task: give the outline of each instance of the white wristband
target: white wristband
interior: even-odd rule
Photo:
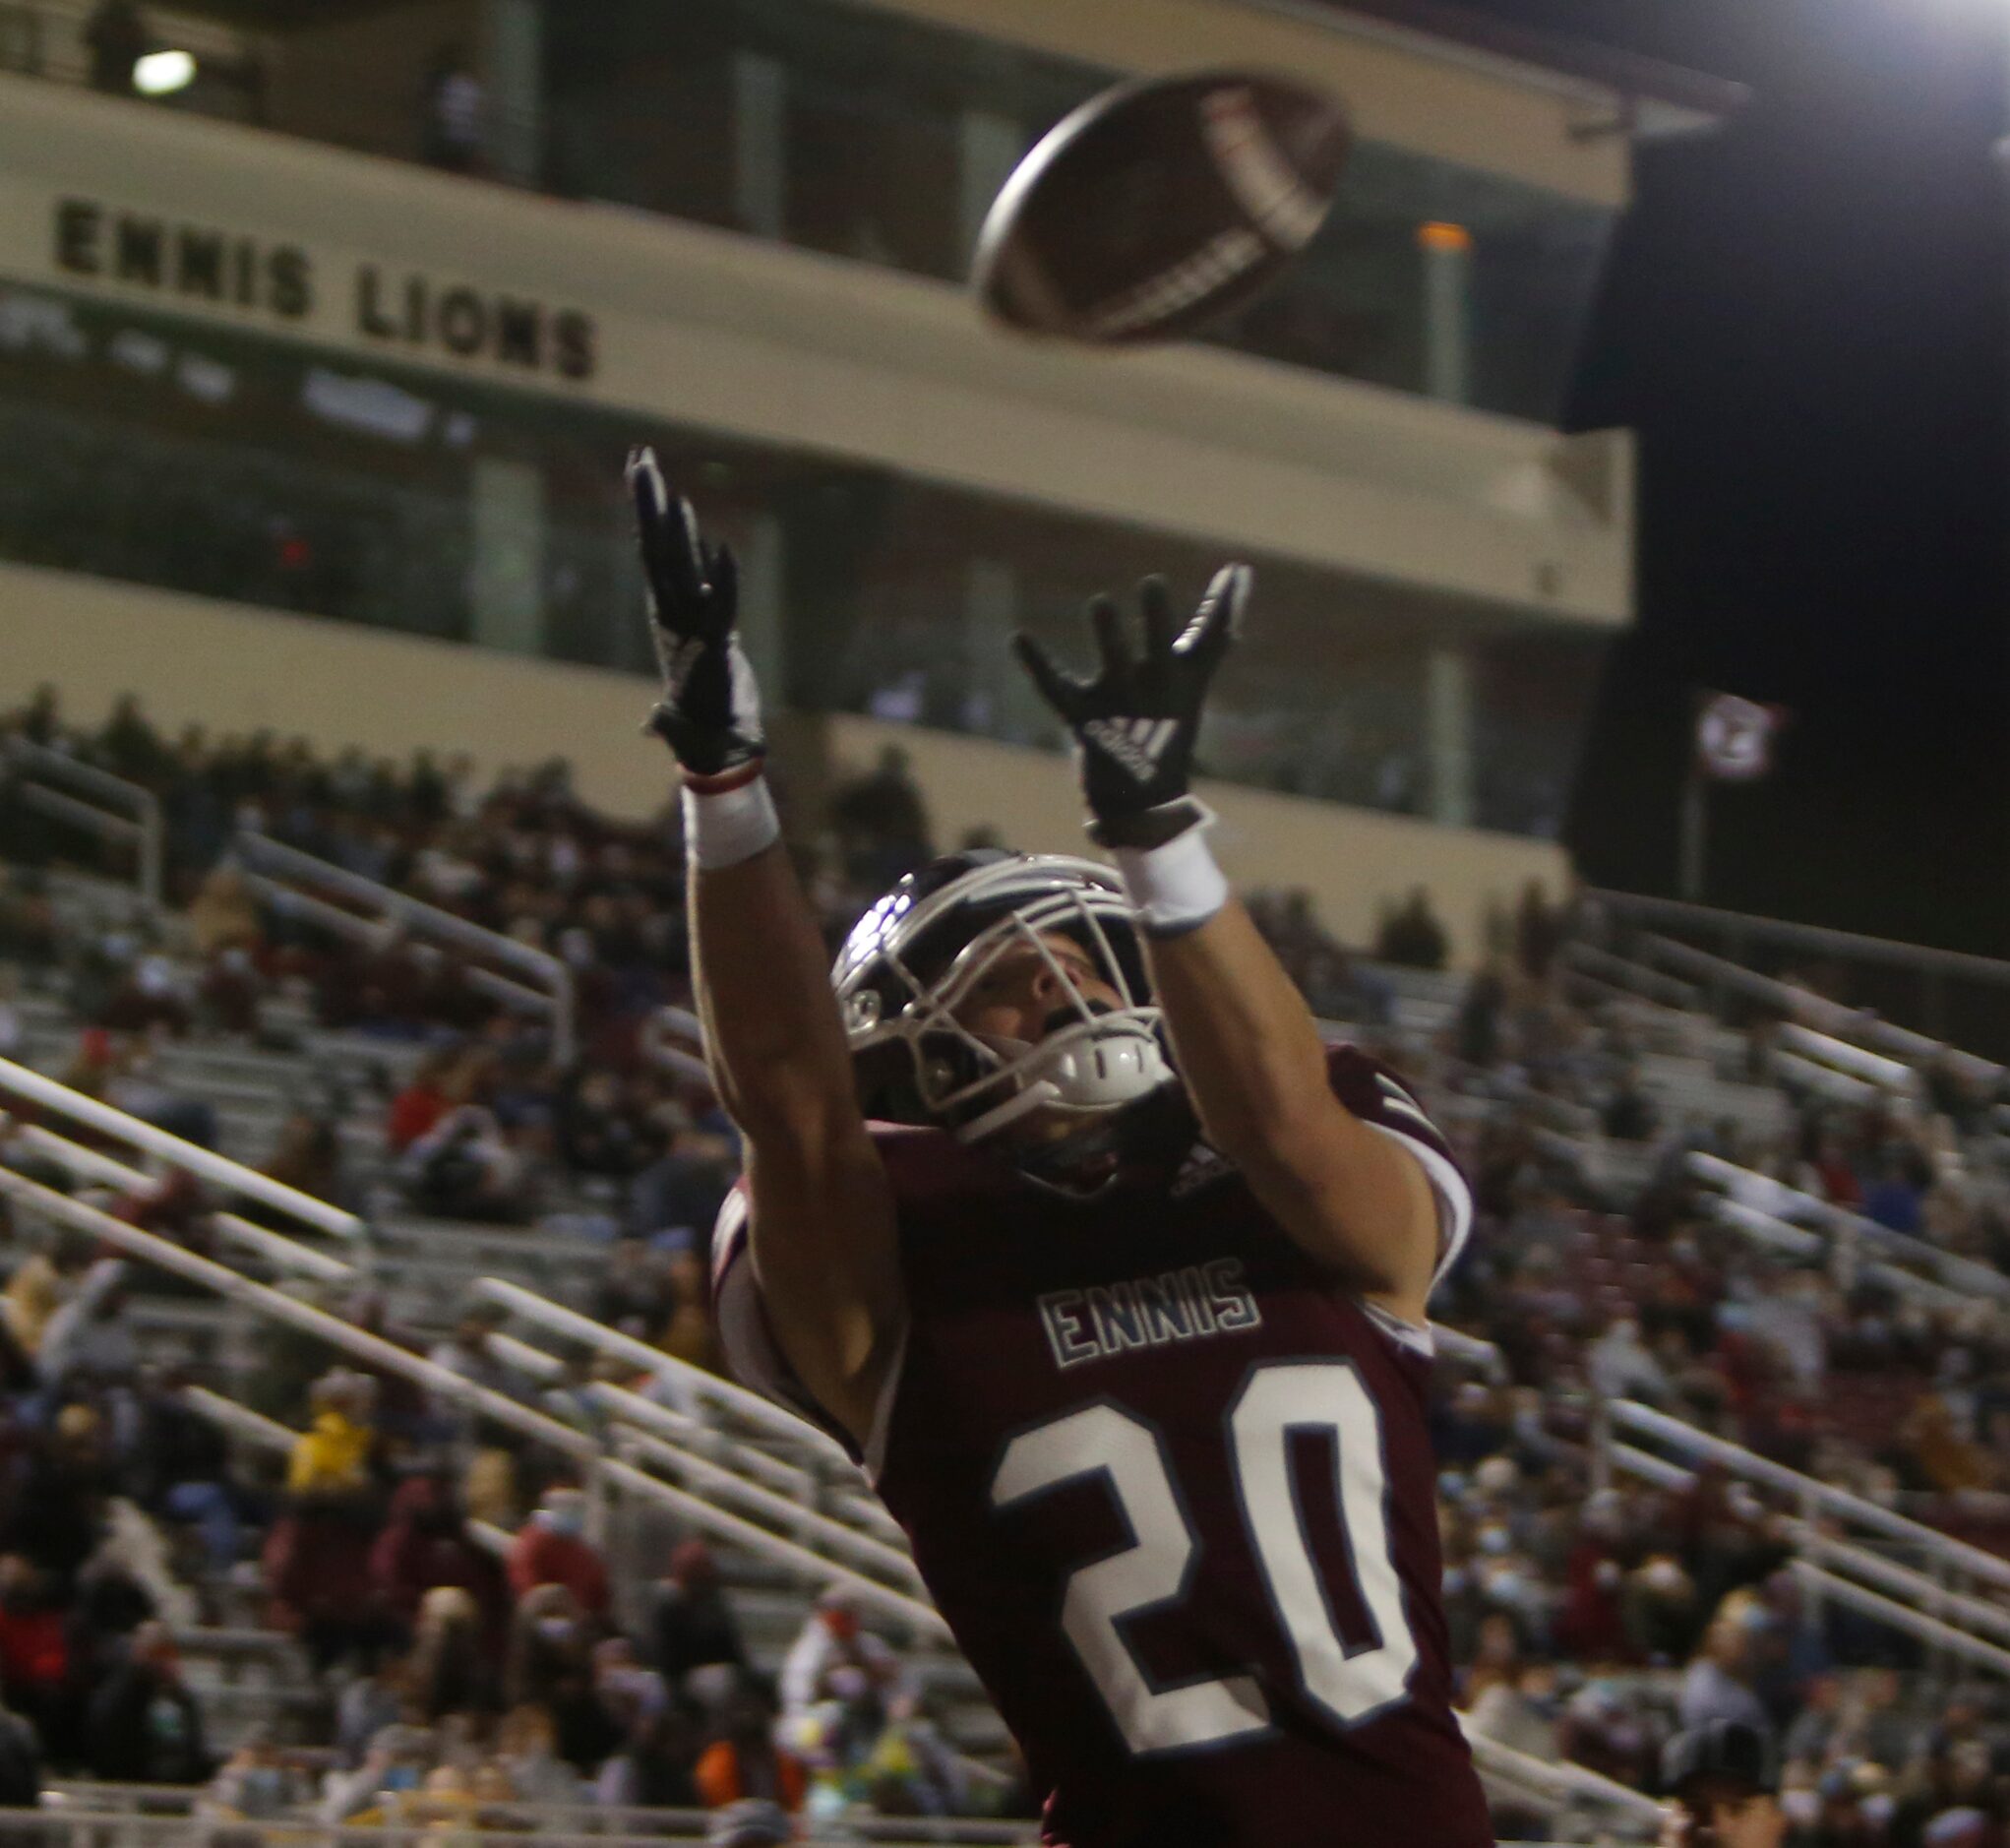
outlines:
[[[1207,844],[1205,825],[1194,825],[1159,847],[1144,849],[1117,847],[1113,853],[1127,893],[1148,934],[1162,937],[1182,934],[1205,923],[1222,908],[1231,891]]]
[[[702,793],[687,784],[682,795],[687,853],[700,869],[708,871],[732,867],[755,857],[780,836],[779,821],[766,780],[761,774],[736,787],[715,793]]]

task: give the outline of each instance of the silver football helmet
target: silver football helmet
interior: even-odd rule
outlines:
[[[1151,1003],[1134,912],[1115,873],[1088,859],[983,849],[944,857],[903,880],[856,923],[834,963],[833,980],[867,1113],[882,1120],[943,1124],[968,1142],[988,1138],[1039,1110],[1093,1120],[1110,1117],[1177,1080],[1165,1051],[1160,1010]],[[1002,955],[1030,947],[1045,958],[1070,1019],[1032,1043],[970,1031],[956,1017],[957,1010]],[[1085,951],[1119,1000],[1117,1007],[1086,995],[1050,940],[1059,934]]]

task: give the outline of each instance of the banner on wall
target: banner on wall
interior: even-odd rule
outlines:
[[[598,331],[593,316],[575,307],[365,259],[335,259],[304,241],[280,241],[210,223],[127,209],[113,200],[69,193],[51,201],[44,231],[55,278],[117,285],[157,299],[162,307],[232,308],[295,329],[337,321],[344,333],[403,357],[484,361],[523,379],[584,383],[598,367]]]
[[[1788,716],[1786,708],[1724,693],[1706,693],[1699,703],[1696,739],[1697,762],[1703,773],[1714,782],[1748,783],[1763,780],[1772,771],[1776,742]]]

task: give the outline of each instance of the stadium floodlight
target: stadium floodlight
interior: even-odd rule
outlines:
[[[146,54],[137,60],[133,69],[133,86],[142,95],[156,96],[172,93],[186,88],[196,77],[197,64],[193,55],[182,49],[166,49]]]

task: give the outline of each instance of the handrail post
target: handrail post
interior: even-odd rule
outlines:
[[[554,1061],[561,1070],[571,1067],[577,1048],[577,989],[572,969],[559,960],[550,971],[553,1004],[552,1032]]]
[[[137,786],[139,822],[138,873],[141,895],[152,910],[158,911],[163,903],[165,841],[161,803],[152,792]]]
[[[1591,1395],[1591,1414],[1590,1421],[1591,1488],[1595,1494],[1613,1487],[1614,1473],[1613,1446],[1614,1442],[1613,1422],[1607,1399],[1594,1388]]]
[[[303,906],[315,921],[353,935],[374,920],[392,921],[415,935],[477,952],[498,963],[530,977],[535,986],[482,967],[472,971],[491,991],[502,988],[548,1011],[555,1059],[569,1065],[577,1047],[577,992],[573,974],[561,957],[314,855],[254,830],[240,829],[233,837],[233,847],[257,888],[259,881]],[[331,903],[323,893],[335,893],[370,909],[372,918]],[[301,892],[302,883],[317,888],[319,892]]]
[[[30,787],[70,821],[109,839],[132,838],[136,843],[136,885],[143,900],[152,909],[159,909],[163,896],[164,830],[160,800],[143,785],[50,748],[20,737],[0,741],[0,755],[13,764],[24,787]],[[65,783],[71,789],[89,792],[93,801],[49,788],[49,782]],[[46,780],[30,782],[38,770]]]

